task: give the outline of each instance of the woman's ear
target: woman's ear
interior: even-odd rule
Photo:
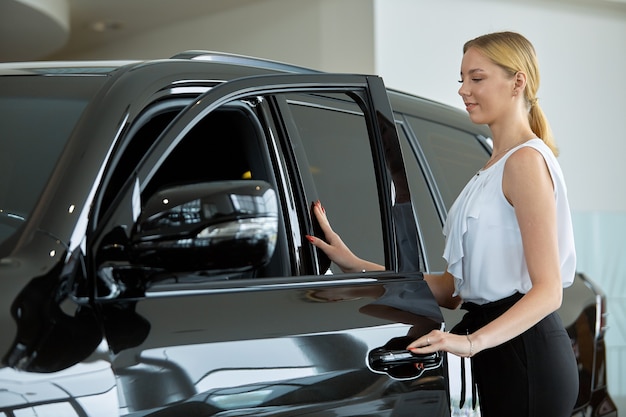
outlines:
[[[523,92],[525,88],[526,84],[526,74],[520,71],[518,71],[514,76],[514,95],[516,95],[520,92]]]

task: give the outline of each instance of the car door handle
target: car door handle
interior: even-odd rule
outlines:
[[[388,349],[381,347],[368,352],[368,364],[370,369],[378,373],[385,373],[397,378],[415,378],[420,376],[424,371],[434,369],[440,367],[443,361],[443,353],[437,352],[426,354],[416,354],[407,350]]]

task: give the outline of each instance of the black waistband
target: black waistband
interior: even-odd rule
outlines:
[[[484,304],[478,304],[470,302],[466,302],[461,305],[461,309],[471,312],[477,310],[490,310],[495,309],[499,310],[503,308],[507,309],[514,305],[517,301],[523,297],[523,294],[517,292],[510,296],[503,299],[488,303]]]

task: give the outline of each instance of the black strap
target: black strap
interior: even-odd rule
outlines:
[[[477,397],[477,387],[474,378],[474,361],[470,358],[471,377],[472,393],[472,409],[474,410],[476,409]]]
[[[465,403],[466,389],[466,382],[465,377],[466,379],[465,362],[465,358],[461,356],[461,395],[459,408],[462,409]]]
[[[459,409],[463,409],[465,404],[466,394],[466,379],[465,358],[461,356],[461,389]],[[474,378],[474,365],[473,360],[469,357],[470,365],[471,375],[472,409],[474,410],[476,409],[477,401],[477,390]]]

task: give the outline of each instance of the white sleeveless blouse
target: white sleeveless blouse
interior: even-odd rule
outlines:
[[[576,258],[571,217],[564,178],[558,162],[549,147],[540,139],[532,139],[510,150],[499,160],[487,169],[480,171],[472,178],[457,198],[450,210],[443,231],[446,238],[444,257],[448,264],[448,270],[455,278],[455,295],[459,295],[465,301],[481,304],[505,298],[517,292],[526,293],[532,286],[524,256],[520,231],[514,209],[506,199],[502,190],[502,181],[505,164],[510,155],[520,148],[526,146],[534,148],[542,154],[550,171],[554,187],[554,195],[556,200],[558,241],[562,279],[564,288],[572,284],[575,274]]]

